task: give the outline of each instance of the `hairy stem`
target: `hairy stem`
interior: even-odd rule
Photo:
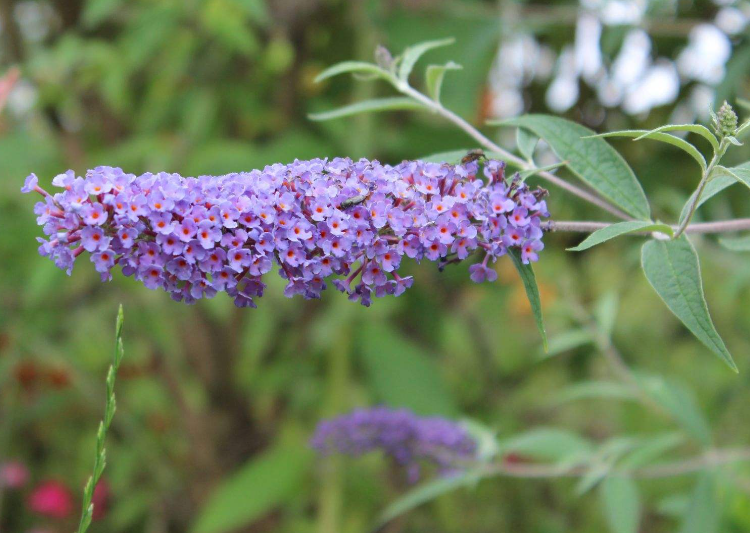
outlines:
[[[750,230],[750,218],[739,218],[735,219],[713,222],[689,224],[685,227],[683,231],[688,234],[711,234],[733,232],[746,230]],[[567,232],[590,233],[607,227],[613,224],[609,222],[581,221],[547,221],[542,223],[542,230],[550,232]],[[680,227],[675,225],[671,227],[676,232]],[[645,233],[631,233],[630,235],[642,235]]]
[[[736,448],[734,449],[711,449],[702,454],[688,459],[659,464],[652,466],[632,469],[614,468],[609,475],[643,478],[661,478],[685,475],[716,467],[750,460],[750,448]],[[584,467],[569,468],[552,465],[525,463],[503,463],[488,465],[483,473],[485,477],[496,476],[502,476],[518,478],[546,478],[579,477],[586,475],[589,471]]]
[[[453,123],[474,139],[483,147],[500,155],[503,159],[524,170],[537,170],[536,166],[504,149],[492,141],[464,119],[441,104],[414,89],[405,83],[399,83],[396,88],[402,93],[413,98],[441,116]],[[594,194],[568,182],[549,172],[540,170],[537,174],[542,178],[555,185],[592,204],[597,206],[623,220],[632,220],[630,216],[600,197]]]
[[[714,169],[719,162],[726,151],[729,142],[723,138],[720,145],[703,174],[698,186],[692,198],[688,212],[677,228],[674,234],[674,239],[679,238],[686,230],[699,204],[702,194],[712,175]]]

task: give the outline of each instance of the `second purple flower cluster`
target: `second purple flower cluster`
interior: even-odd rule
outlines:
[[[311,441],[311,446],[324,455],[339,453],[356,457],[372,451],[381,451],[405,468],[411,482],[419,478],[420,464],[425,462],[437,466],[443,473],[461,469],[461,464],[475,458],[477,446],[475,441],[463,427],[456,423],[442,417],[421,417],[406,409],[392,409],[384,407],[358,409],[346,415],[320,422]]]
[[[469,269],[473,282],[494,281],[498,273],[488,265],[511,248],[518,249],[524,263],[536,261],[542,245],[541,218],[549,216],[542,190],[533,191],[517,177],[506,180],[503,162],[489,160],[482,166],[486,181],[479,178],[477,162],[455,165],[408,161],[392,167],[375,161],[335,158],[277,164],[249,172],[187,178],[168,173],[133,175],[116,168],[98,167],[88,172],[85,179],[69,171],[54,178],[52,183],[63,190],[52,194],[41,188],[35,175],[28,176],[22,192],[36,191],[45,198],[34,209],[48,239],[41,239],[40,253],[70,273],[76,258],[86,252],[105,281],[116,265],[151,289],[165,289],[176,300],[190,303],[226,290],[238,306],[255,306],[254,298],[262,295],[265,285],[261,278],[276,265],[287,283],[284,295],[318,299],[330,276],[335,287],[367,306],[373,296],[401,295],[414,281],[397,273],[403,258],[427,259],[444,265],[461,261],[478,249],[484,256]]]

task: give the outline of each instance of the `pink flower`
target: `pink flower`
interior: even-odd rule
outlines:
[[[0,466],[0,486],[6,487],[10,489],[18,489],[22,487],[27,483],[29,476],[28,470],[24,464],[18,461],[11,461]]]
[[[48,480],[43,482],[33,489],[27,500],[27,505],[31,511],[40,515],[57,519],[62,519],[68,517],[73,510],[73,499],[70,491],[65,485],[60,482],[52,480]]]

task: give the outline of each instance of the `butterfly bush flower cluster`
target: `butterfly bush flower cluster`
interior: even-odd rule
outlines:
[[[472,281],[493,281],[498,276],[489,264],[515,247],[525,263],[537,260],[542,244],[541,218],[549,216],[542,189],[533,191],[516,176],[506,181],[503,162],[489,160],[482,167],[483,178],[478,175],[481,166],[476,162],[455,165],[408,161],[392,167],[375,161],[338,158],[330,160],[317,159],[269,166],[261,170],[216,176],[184,177],[170,173],[131,175],[118,168],[100,167],[88,171],[84,179],[69,171],[54,178],[52,184],[63,189],[53,195],[40,187],[36,175],[29,175],[21,191],[36,191],[44,197],[34,209],[48,239],[40,239],[40,252],[70,274],[76,259],[86,252],[104,281],[110,280],[114,266],[151,288],[167,290],[175,300],[191,303],[225,290],[239,307],[252,306],[264,290],[263,276],[278,265],[278,272],[287,282],[284,295],[318,298],[330,277],[334,287],[367,306],[373,296],[400,295],[413,283],[412,277],[398,275],[403,258],[434,260],[442,266],[463,260],[478,251],[478,262],[469,268]]]
[[[418,480],[421,463],[433,464],[444,474],[460,469],[461,464],[476,457],[477,445],[475,441],[463,427],[456,423],[441,417],[420,417],[405,409],[390,409],[383,406],[369,409],[360,409],[339,417],[320,422],[311,441],[311,446],[323,455],[338,453],[356,457],[374,451],[381,451],[405,468],[411,482]]]

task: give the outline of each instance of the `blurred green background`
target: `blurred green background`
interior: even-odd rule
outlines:
[[[18,193],[24,177],[33,170],[46,186],[58,172],[112,164],[134,173],[165,170],[191,175],[245,170],[300,158],[343,156],[376,158],[387,163],[475,146],[469,138],[437,117],[404,113],[362,116],[325,123],[311,123],[305,115],[390,92],[382,85],[342,78],[315,85],[313,79],[324,67],[346,59],[370,60],[379,42],[395,51],[420,40],[456,36],[456,45],[430,53],[429,62],[455,60],[465,68],[447,75],[443,103],[479,126],[488,116],[488,77],[500,44],[509,31],[527,31],[558,51],[572,42],[579,4],[559,2],[527,3],[437,0],[0,0],[0,75],[16,64],[22,73],[0,121],[0,461],[21,461],[32,476],[26,489],[0,491],[1,532],[72,531],[75,517],[51,520],[31,513],[23,501],[33,484],[56,478],[73,490],[76,503],[92,464],[95,430],[103,410],[105,372],[111,356],[117,303],[125,305],[125,358],[118,381],[118,410],[108,441],[107,482],[111,489],[105,518],[93,524],[91,531],[156,533],[190,531],[365,532],[382,509],[409,487],[380,457],[319,462],[306,445],[317,420],[371,404],[404,405],[422,413],[477,419],[505,437],[537,427],[559,427],[598,442],[620,435],[647,435],[675,429],[675,422],[632,401],[563,401],[570,385],[613,376],[585,329],[589,318],[608,331],[631,367],[679,380],[693,395],[718,447],[749,445],[747,406],[750,401],[750,262],[705,238],[697,239],[712,316],[742,372],[734,376],[680,325],[650,289],[639,269],[638,239],[622,239],[577,256],[563,251],[578,242],[577,235],[551,234],[536,269],[553,350],[545,358],[521,282],[509,261],[498,261],[499,282],[478,286],[470,283],[465,265],[438,272],[432,264],[408,267],[417,282],[403,297],[378,300],[367,310],[328,290],[321,301],[285,300],[281,280],[273,278],[257,309],[235,309],[226,296],[187,307],[121,276],[103,285],[90,264],[81,261],[70,278],[38,255],[33,200]],[[492,479],[442,497],[390,525],[388,532],[600,532],[606,527],[596,496],[576,496],[573,480]],[[616,141],[640,178],[658,217],[673,221],[699,178],[692,161],[667,146]],[[655,3],[653,17],[667,28],[653,37],[658,54],[673,56],[685,46],[691,27],[714,18],[719,7],[708,1]],[[685,478],[640,482],[645,508],[641,531],[673,532],[695,479]],[[581,98],[565,115],[599,130],[662,125],[675,109],[673,103],[636,116],[601,106],[590,88],[581,86]],[[721,485],[722,531],[750,531],[750,468],[735,466],[738,483]],[[733,53],[715,98],[747,97],[750,48],[743,34],[732,37]],[[699,214],[704,219],[750,215],[746,191],[734,186],[733,193],[711,201]],[[549,201],[554,219],[608,219],[605,215],[554,188]],[[544,82],[522,87],[526,111],[547,112]],[[615,52],[622,43],[627,25],[608,28],[605,46]],[[510,149],[514,137],[487,130]],[[673,453],[689,454],[699,449],[688,441]],[[735,152],[736,163],[749,159],[745,148]]]

